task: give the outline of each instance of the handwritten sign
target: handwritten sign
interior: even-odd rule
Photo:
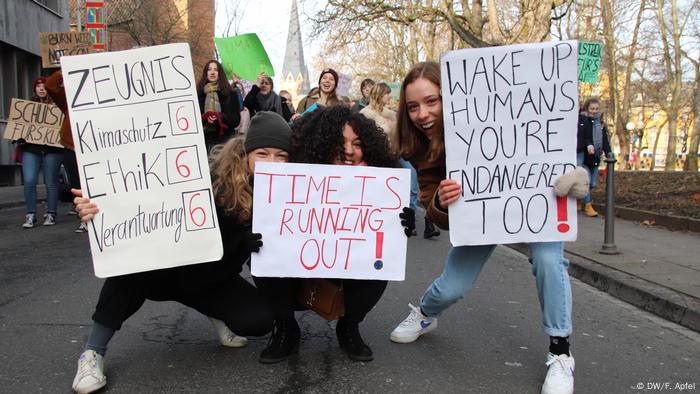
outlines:
[[[353,80],[352,76],[338,72],[338,78],[339,80],[337,84],[336,90],[336,94],[338,97],[342,96],[346,96],[349,94],[351,85]]]
[[[405,273],[406,237],[398,215],[408,205],[410,176],[409,170],[338,165],[284,164],[257,162],[254,183],[253,231],[262,233],[264,245],[259,253],[252,253],[251,272],[257,276],[284,277],[309,277],[402,280]]]
[[[11,104],[4,135],[4,139],[16,140],[23,138],[29,143],[59,147],[63,147],[60,143],[60,129],[64,116],[58,107],[54,105],[13,98]]]
[[[94,52],[91,35],[87,32],[42,32],[39,37],[40,43],[40,51],[42,59],[42,68],[56,68],[60,67],[60,58],[63,56],[88,54]]]
[[[602,44],[597,42],[592,42],[578,41],[578,80],[582,82],[591,83],[597,83],[602,51]]]
[[[256,33],[248,33],[231,37],[223,38],[213,38],[221,59],[221,63],[227,76],[234,72],[242,79],[255,81],[260,72],[264,72],[269,76],[275,76],[274,70],[264,47]]]
[[[462,187],[462,198],[449,207],[450,237],[453,245],[469,245],[543,241],[574,240],[577,232],[575,201],[564,198],[558,201],[552,190],[555,179],[575,168],[575,156],[578,106],[576,65],[577,61],[576,41],[566,41],[450,51],[441,58],[441,70],[446,156],[448,177],[457,181]]]
[[[83,193],[99,205],[101,211],[89,225],[90,242],[96,276],[105,277],[216,260],[222,256],[223,251],[213,198],[189,48],[188,44],[171,44],[116,52],[63,57],[61,61]]]

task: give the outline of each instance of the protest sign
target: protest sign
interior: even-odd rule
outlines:
[[[576,142],[578,105],[576,68],[577,56],[575,40],[451,51],[441,57],[441,71],[447,176],[462,186],[462,197],[449,207],[450,237],[453,246],[464,245],[569,240],[575,239],[577,231],[575,200],[565,198],[557,199],[552,190],[555,179],[576,167]]]
[[[16,140],[23,138],[29,143],[59,147],[63,147],[60,142],[60,129],[64,117],[58,106],[14,98],[12,98],[11,103],[4,134],[4,139]]]
[[[400,100],[401,83],[397,82],[393,82],[391,83],[387,83],[387,84],[391,90],[390,95],[390,97],[394,100]]]
[[[587,83],[597,83],[602,51],[602,44],[597,42],[592,42],[578,41],[578,80]]]
[[[262,233],[264,243],[259,253],[253,253],[251,259],[251,271],[253,275],[267,277],[310,277],[397,280],[404,280],[406,253],[406,237],[398,216],[409,203],[410,171],[399,169],[338,165],[321,165],[257,162],[254,183],[253,231]]]
[[[42,32],[39,37],[40,43],[40,51],[42,59],[42,68],[56,68],[60,67],[60,58],[63,56],[87,54],[94,52],[91,36],[88,32]]]
[[[103,277],[218,260],[223,252],[214,203],[190,53],[188,44],[169,44],[132,50],[63,57],[61,62],[83,194],[99,205],[100,212],[87,226],[96,276]]]
[[[263,72],[270,76],[274,76],[274,70],[263,45],[255,32],[224,38],[214,38],[215,43],[227,78],[230,78],[233,71],[242,79],[256,81],[259,73]]]
[[[338,72],[339,81],[337,81],[336,94],[338,97],[343,96],[347,96],[350,90],[352,82],[352,76]]]

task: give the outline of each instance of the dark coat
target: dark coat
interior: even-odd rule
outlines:
[[[273,109],[265,109],[261,108],[257,100],[257,97],[260,92],[260,88],[256,85],[253,85],[248,93],[245,98],[244,102],[244,106],[249,110],[251,118],[259,111],[267,110],[274,111]],[[289,122],[293,114],[287,103],[286,98],[280,96],[281,102],[282,113],[280,114],[285,120],[285,121]]]
[[[227,127],[220,136],[218,132],[218,127],[214,130],[207,130],[210,125],[204,118],[202,122],[205,132],[205,139],[207,146],[222,143],[226,141],[235,134],[235,128],[240,124],[240,115],[241,107],[235,94],[232,90],[228,95],[223,95],[219,92],[217,92],[218,97],[221,108],[221,118]],[[204,111],[204,106],[206,94],[198,91],[198,98],[200,110]]]
[[[578,121],[577,146],[577,153],[584,152],[584,165],[590,168],[597,167],[600,163],[600,154],[589,154],[586,148],[590,145],[593,145],[593,132],[594,118],[584,113],[580,113]],[[606,156],[610,157],[611,153],[607,127],[603,125],[602,146],[602,150]]]

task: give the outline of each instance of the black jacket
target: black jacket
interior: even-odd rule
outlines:
[[[246,249],[245,240],[251,230],[251,224],[241,224],[235,214],[226,214],[221,207],[217,206],[216,210],[223,246],[223,256],[220,260],[209,262],[178,267],[173,269],[178,271],[177,275],[180,286],[184,291],[196,291],[203,287],[226,281],[241,272],[243,266],[250,257],[250,252]]]
[[[595,118],[591,117],[584,113],[580,113],[578,121],[577,146],[577,153],[584,152],[584,165],[590,168],[597,167],[600,163],[600,155],[597,153],[592,155],[588,153],[587,148],[589,145],[593,145],[593,127]],[[610,158],[611,152],[607,127],[603,126],[602,141],[602,151]]]
[[[217,92],[218,97],[221,108],[221,116],[223,121],[228,127],[223,131],[223,135],[219,137],[218,133],[207,133],[207,128],[209,124],[206,120],[202,119],[202,123],[205,131],[205,140],[208,145],[223,143],[235,134],[235,128],[240,124],[240,112],[241,110],[239,102],[234,92],[232,90],[228,95],[224,96],[219,92]],[[206,97],[206,94],[198,92],[198,99],[201,111],[204,111],[204,105]]]
[[[253,85],[244,100],[244,106],[249,110],[251,118],[258,112],[264,110],[260,106],[257,100],[257,96],[260,92],[260,89],[257,85]],[[282,113],[280,114],[285,120],[285,121],[289,122],[293,114],[291,110],[287,104],[286,98],[280,96],[281,102]]]

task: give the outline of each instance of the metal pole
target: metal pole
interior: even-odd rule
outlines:
[[[604,242],[600,251],[601,254],[606,254],[610,255],[619,254],[620,252],[615,244],[614,237],[614,217],[615,213],[614,200],[614,169],[616,161],[615,157],[606,157],[605,162],[607,163],[606,184],[606,195],[605,218],[605,223]]]
[[[82,13],[81,6],[81,0],[77,0],[76,3],[76,9],[77,27],[77,31],[80,32],[82,31],[82,24],[81,11]]]

